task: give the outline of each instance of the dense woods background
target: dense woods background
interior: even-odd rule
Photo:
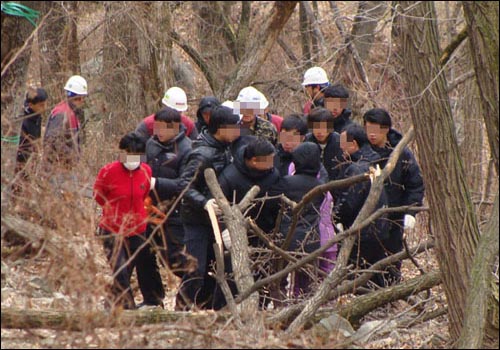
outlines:
[[[343,347],[353,342],[364,347],[498,347],[498,152],[499,147],[498,80],[498,2],[481,2],[271,1],[153,2],[23,2],[19,2],[39,12],[35,27],[25,17],[2,13],[2,119],[2,345],[28,347],[208,347]],[[300,111],[306,99],[300,84],[306,69],[317,64],[327,70],[331,82],[342,82],[349,90],[354,119],[360,121],[364,111],[374,107],[386,108],[392,115],[394,127],[405,134],[413,127],[416,141],[409,144],[419,160],[426,186],[426,204],[429,210],[417,215],[418,227],[406,237],[411,247],[432,239],[436,247],[414,258],[420,270],[410,260],[405,260],[405,282],[419,275],[435,280],[430,293],[415,293],[417,301],[392,297],[361,314],[359,323],[341,313],[356,326],[378,321],[367,337],[348,338],[330,329],[325,333],[305,322],[307,332],[284,332],[292,320],[269,311],[239,325],[209,313],[197,317],[149,318],[112,323],[120,317],[102,318],[98,314],[109,275],[102,251],[93,238],[97,217],[96,204],[86,195],[100,167],[115,158],[117,140],[146,116],[158,110],[164,91],[173,85],[183,87],[189,99],[188,115],[194,119],[199,99],[207,94],[234,101],[240,89],[251,84],[268,96],[271,112],[284,116]],[[20,112],[27,86],[43,86],[49,93],[49,109],[62,99],[64,82],[73,74],[80,74],[88,80],[89,94],[85,110],[83,161],[77,170],[82,182],[81,196],[56,199],[38,176],[42,170],[36,159],[29,165],[33,176],[22,196],[11,196],[16,145],[8,141],[19,132],[20,122],[13,117]],[[338,313],[345,305],[363,304],[361,297],[340,294],[323,304]],[[30,319],[62,317],[56,331],[31,330]],[[163,270],[173,296],[177,281]],[[49,315],[28,313],[48,309],[56,314]],[[138,326],[163,320],[168,322],[155,325]]]

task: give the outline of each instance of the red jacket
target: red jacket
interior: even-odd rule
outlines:
[[[135,170],[131,171],[125,168],[122,163],[117,160],[104,166],[99,172],[94,185],[94,197],[98,204],[103,207],[103,214],[99,224],[100,227],[117,234],[123,234],[126,236],[132,236],[144,233],[146,229],[147,212],[144,207],[144,201],[149,194],[152,171],[148,164],[141,163],[140,167]]]
[[[181,114],[181,122],[186,128],[186,136],[189,137],[192,132],[195,125],[193,121],[187,116],[183,114]],[[145,117],[143,121],[144,122],[146,126],[150,136],[153,135],[154,119],[154,114],[151,115],[146,117]]]
[[[283,117],[279,116],[280,115],[271,114],[271,119],[268,121],[270,121],[275,125],[278,132],[278,134],[281,130],[281,126],[283,121]]]

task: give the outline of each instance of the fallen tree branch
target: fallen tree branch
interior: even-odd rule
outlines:
[[[339,315],[347,319],[351,324],[355,324],[364,316],[375,309],[390,302],[396,301],[429,289],[441,283],[441,273],[438,271],[431,271],[429,273],[416,277],[397,285],[381,289],[371,293],[357,297],[351,303],[341,306],[338,311]]]
[[[146,324],[167,323],[171,323],[188,319],[193,322],[206,323],[209,321],[224,322],[228,320],[232,315],[228,313],[215,313],[206,311],[197,313],[193,312],[166,311],[161,309],[155,310],[125,310],[119,313],[110,313],[106,311],[71,311],[39,310],[8,308],[2,308],[1,317],[1,328],[13,328],[24,329],[39,328],[59,330],[80,331],[87,329],[117,327],[135,327]]]

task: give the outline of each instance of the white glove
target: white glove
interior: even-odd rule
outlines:
[[[208,206],[212,206],[216,215],[218,215],[222,214],[222,212],[215,200],[216,199],[212,198],[207,201],[204,207],[204,209],[208,211]]]
[[[376,164],[376,168],[370,167],[370,170],[369,175],[372,185],[376,177],[378,177],[381,175],[382,171],[379,165],[380,164]]]
[[[414,216],[406,214],[405,216],[404,214],[404,229],[413,229],[415,225],[416,220]]]
[[[337,223],[335,226],[340,234],[341,233],[345,230],[344,229],[343,224],[341,223]]]
[[[224,229],[221,234],[224,245],[227,249],[230,249],[231,245],[231,240],[230,235],[228,229]]]
[[[156,182],[156,178],[154,177],[152,177],[150,183],[151,183],[150,187],[150,191],[154,189],[155,187]]]

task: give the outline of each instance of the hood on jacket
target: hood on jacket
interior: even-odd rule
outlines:
[[[202,115],[203,110],[208,107],[213,108],[220,105],[221,104],[219,100],[216,97],[212,96],[206,96],[208,97],[203,97],[200,101],[199,106],[197,112],[197,120],[201,123],[205,124]]]
[[[253,169],[247,166],[244,156],[245,151],[248,145],[246,144],[236,150],[236,153],[233,159],[233,163],[236,168],[244,175],[250,178],[254,179],[258,179],[266,176],[275,171],[274,167],[265,171]]]
[[[392,128],[391,128],[388,133],[387,138],[389,142],[392,147],[396,147],[399,142],[401,141],[402,137],[403,137],[401,133],[396,130]]]
[[[292,153],[292,157],[295,167],[296,174],[303,174],[316,176],[320,170],[321,162],[321,152],[319,147],[317,144],[310,142],[302,142]]]

